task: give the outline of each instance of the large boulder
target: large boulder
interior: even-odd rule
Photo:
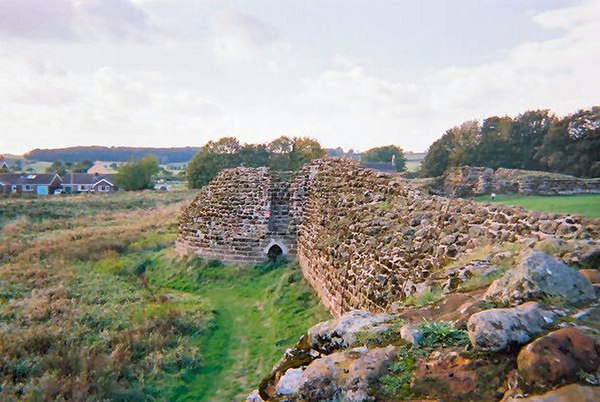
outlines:
[[[503,399],[502,402],[596,402],[600,400],[600,387],[586,386],[575,384],[569,384],[571,385],[564,386],[540,395],[536,395],[524,398],[515,398],[511,397]]]
[[[473,359],[465,358],[455,351],[447,352],[434,351],[428,358],[416,360],[412,373],[411,391],[421,396],[443,400],[448,400],[450,396],[452,400],[498,400],[502,395],[502,388],[508,373],[512,367],[511,360],[499,355],[497,359]]]
[[[303,371],[301,383],[298,389],[298,395],[301,400],[309,402],[314,401],[345,401],[349,402],[370,401],[375,399],[368,393],[378,378],[387,372],[389,366],[398,353],[393,345],[383,348],[368,349],[364,347],[355,348],[347,351],[334,353],[314,361]]]
[[[497,302],[508,304],[518,304],[525,301],[538,299],[545,295],[562,297],[571,302],[578,302],[596,299],[595,290],[591,282],[577,271],[558,260],[542,252],[532,251],[525,255],[521,262],[517,267],[510,270],[501,278],[493,282],[485,293],[484,298]]]
[[[542,332],[543,328],[552,322],[555,315],[540,308],[539,304],[535,302],[529,302],[522,305],[512,308],[486,310],[472,315],[469,319],[467,325],[469,338],[473,346],[480,350],[494,352],[505,349],[512,345],[520,345],[529,342],[533,336]]]
[[[576,380],[579,371],[594,372],[600,364],[600,357],[593,338],[574,328],[562,328],[535,340],[521,350],[518,356],[517,362],[520,375],[529,385],[540,387],[552,386],[565,381]]]
[[[388,323],[392,316],[385,314],[374,314],[367,311],[359,310],[353,310],[335,319],[320,323],[309,329],[308,334],[308,341],[311,348],[322,353],[328,354],[334,351],[355,346],[357,345],[359,340],[357,336],[360,333],[369,332],[375,338],[390,328]]]

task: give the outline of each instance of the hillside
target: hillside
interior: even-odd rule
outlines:
[[[116,147],[94,146],[79,146],[74,147],[51,149],[35,149],[24,154],[25,159],[50,162],[56,161],[71,162],[76,162],[83,159],[120,162],[121,161],[128,161],[132,159],[138,159],[146,155],[151,154],[155,156],[161,164],[172,163],[185,163],[192,159],[200,147],[194,147],[166,148],[134,147]]]

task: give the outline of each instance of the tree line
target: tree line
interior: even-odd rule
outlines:
[[[316,140],[306,137],[292,137],[282,136],[266,144],[241,144],[235,137],[225,137],[215,141],[210,141],[200,149],[188,164],[186,171],[189,188],[200,188],[209,182],[223,169],[242,166],[249,167],[260,167],[265,166],[278,171],[297,170],[306,163],[325,156],[326,152]]]
[[[121,147],[91,146],[79,146],[75,147],[52,149],[35,149],[25,154],[24,157],[31,160],[44,161],[50,162],[59,161],[75,163],[80,160],[96,160],[122,162],[140,159],[147,155],[154,155],[159,163],[184,163],[190,160],[199,151],[198,147],[161,148]]]
[[[495,169],[500,167],[554,172],[583,177],[600,177],[600,107],[596,106],[589,109],[583,109],[561,118],[548,110],[529,110],[513,118],[508,116],[494,116],[486,118],[481,123],[476,120],[468,121],[450,129],[439,139],[430,146],[421,165],[420,174],[425,177],[439,176],[449,168],[464,165],[489,167]]]

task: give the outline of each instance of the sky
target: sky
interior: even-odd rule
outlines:
[[[0,153],[23,153],[34,148],[52,148],[81,145],[134,146],[199,146],[225,136],[235,136],[242,142],[263,143],[282,135],[313,137],[326,147],[360,150],[393,143],[409,151],[423,151],[448,129],[467,120],[480,119],[493,115],[515,115],[529,109],[547,108],[562,116],[600,103],[600,0],[243,0],[0,0]]]

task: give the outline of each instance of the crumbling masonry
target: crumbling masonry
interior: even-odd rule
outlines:
[[[268,255],[285,254],[296,255],[304,274],[326,306],[336,315],[357,308],[378,311],[386,310],[393,303],[419,291],[449,262],[489,241],[498,242],[537,241],[551,236],[566,239],[596,239],[600,226],[597,220],[586,220],[580,217],[531,212],[516,208],[477,204],[467,200],[426,195],[414,188],[404,179],[364,169],[358,163],[343,159],[325,159],[310,164],[294,174],[272,172],[265,168],[237,168],[224,171],[208,185],[201,189],[194,201],[182,212],[177,247],[179,254],[194,253],[207,258],[217,258],[228,263],[252,263],[266,260]]]

